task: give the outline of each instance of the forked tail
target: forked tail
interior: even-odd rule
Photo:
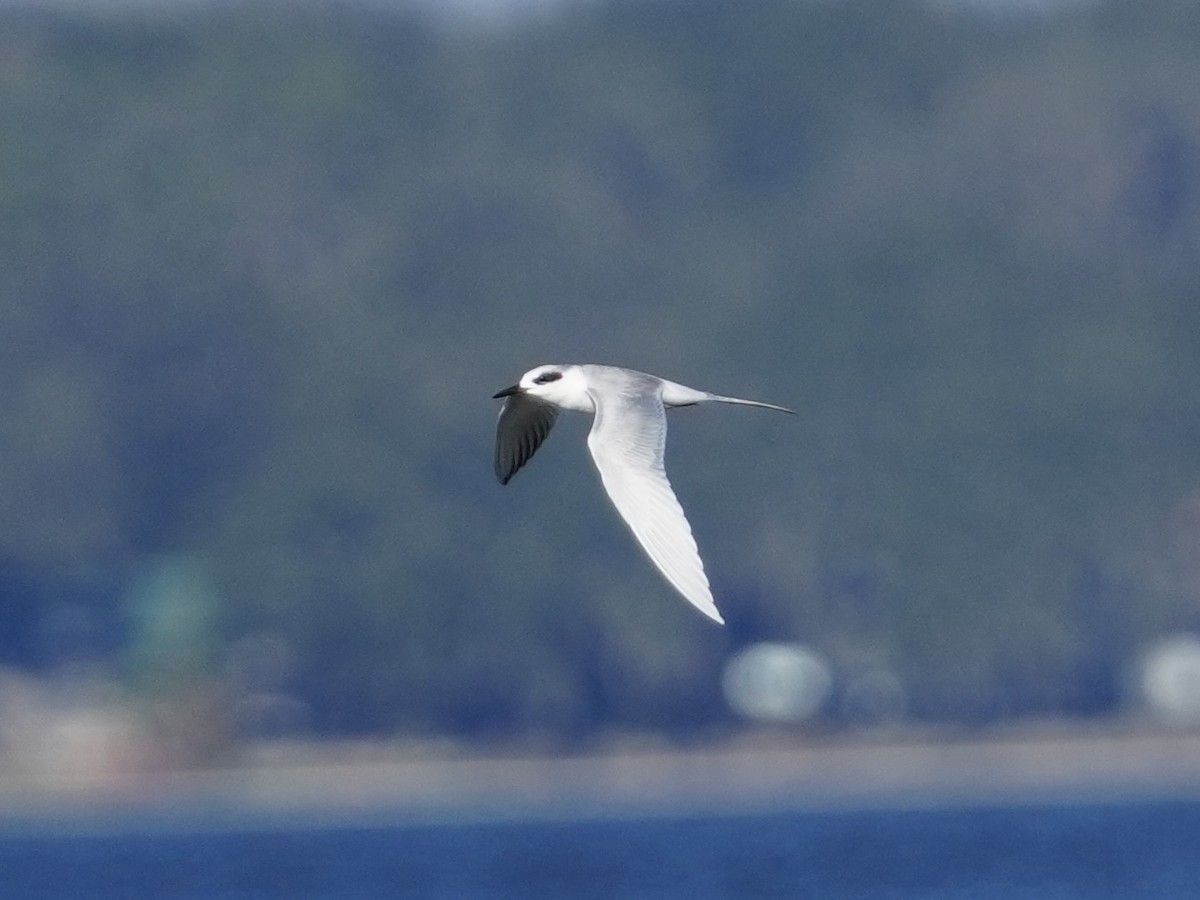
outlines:
[[[751,406],[780,411],[794,415],[798,414],[794,410],[778,405],[763,402],[710,394],[707,399],[712,401],[716,401],[726,403]]]
[[[688,406],[706,402],[718,402],[759,407],[784,412],[795,415],[793,410],[774,404],[719,395],[706,391],[699,390],[666,380],[662,380],[662,400],[664,405],[668,407]]]

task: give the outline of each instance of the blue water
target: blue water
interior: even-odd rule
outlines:
[[[154,898],[188,900],[434,898],[934,898],[1200,898],[1200,802],[1135,802],[1095,804],[884,811],[812,812],[626,820],[398,824],[319,828],[301,822],[228,828],[220,822],[164,826],[131,818],[73,834],[43,822],[8,828],[0,838],[0,897],[7,898]]]

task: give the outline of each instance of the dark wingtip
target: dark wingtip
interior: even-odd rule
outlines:
[[[495,461],[494,470],[497,479],[501,485],[507,485],[517,470],[505,465],[504,461],[498,456]]]

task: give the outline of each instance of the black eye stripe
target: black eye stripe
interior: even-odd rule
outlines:
[[[547,372],[534,377],[534,383],[539,384],[543,384],[559,380],[562,376],[562,372]]]

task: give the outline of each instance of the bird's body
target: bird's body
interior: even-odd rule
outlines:
[[[610,499],[660,572],[686,599],[715,621],[724,622],[715,604],[689,524],[665,474],[666,408],[716,401],[793,412],[781,406],[713,394],[633,370],[601,365],[542,365],[526,373],[518,384],[497,393],[494,398],[506,398],[498,420],[495,459],[496,475],[503,485],[531,458],[551,430],[559,409],[595,414],[587,444]]]

